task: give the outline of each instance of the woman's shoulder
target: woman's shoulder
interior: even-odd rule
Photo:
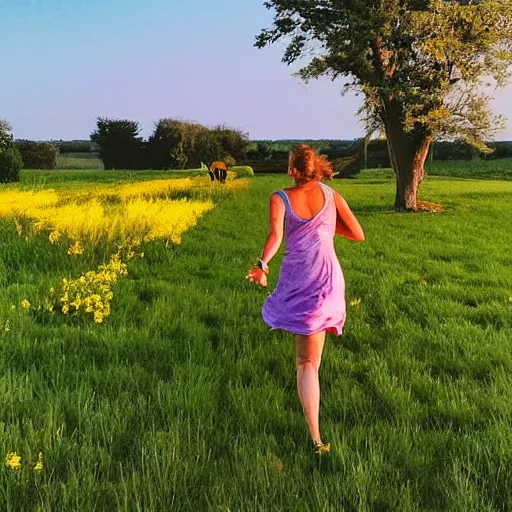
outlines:
[[[270,194],[270,199],[271,201],[280,200],[284,201],[284,200],[286,196],[285,189],[280,189],[276,190]]]

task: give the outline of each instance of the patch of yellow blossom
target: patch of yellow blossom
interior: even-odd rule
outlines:
[[[53,244],[57,242],[61,239],[62,234],[57,230],[53,230],[55,231],[51,231],[49,235],[49,240],[51,244]]]
[[[98,270],[86,272],[76,279],[63,279],[62,286],[58,300],[61,310],[64,315],[69,315],[77,312],[81,310],[88,314],[92,314],[96,323],[101,323],[110,313],[113,295],[112,286],[117,282],[118,278],[127,274],[127,265],[121,261],[119,253],[115,253],[107,264],[99,266]]]
[[[180,178],[176,179],[151,180],[126,184],[120,187],[116,194],[124,202],[134,199],[140,199],[153,200],[159,198],[167,198],[170,194],[185,191],[192,189],[198,185],[197,178]]]
[[[87,240],[93,243],[106,240],[120,243],[117,253],[113,255],[108,263],[75,279],[68,280],[64,279],[59,294],[52,290],[43,307],[51,312],[59,308],[66,316],[81,311],[93,315],[95,322],[100,323],[110,314],[110,304],[113,296],[112,287],[120,276],[127,275],[126,262],[136,256],[143,257],[143,253],[135,250],[143,242],[162,239],[178,245],[185,231],[196,224],[199,217],[215,207],[211,199],[217,194],[245,189],[248,185],[247,179],[233,179],[233,174],[229,172],[226,184],[212,183],[207,175],[188,178],[174,178],[112,185],[71,187],[57,193],[54,189],[27,192],[9,189],[0,192],[0,216],[13,218],[19,236],[24,236],[27,241],[33,234],[45,230],[49,231],[48,239],[51,244],[59,242],[64,236],[74,242],[67,251],[71,256],[84,253],[82,242]],[[28,310],[31,306],[26,298],[21,305]],[[180,197],[183,192],[188,198],[173,200],[169,197]]]
[[[21,461],[21,456],[18,455],[17,452],[7,452],[5,459],[5,464],[10,468],[14,470],[18,470],[22,468]],[[39,452],[37,461],[32,469],[35,471],[42,471],[43,467],[43,456],[42,452]]]
[[[16,454],[18,453],[14,452],[8,452],[5,461],[6,465],[12,469],[17,469],[21,468],[21,457]]]
[[[72,255],[80,255],[84,253],[84,249],[82,245],[79,240],[76,240],[72,246],[67,250],[67,254]]]
[[[360,298],[356,299],[354,299],[349,302],[349,305],[353,307],[358,307],[361,303],[362,299]]]
[[[36,192],[28,192],[9,190],[0,193],[0,216],[10,216],[14,220],[18,234],[29,239],[33,234],[43,230],[49,230],[49,241],[53,244],[59,241],[64,235],[74,241],[88,239],[95,244],[102,239],[127,241],[136,238],[144,240],[152,240],[156,238],[164,238],[175,243],[179,243],[183,231],[195,224],[196,218],[214,207],[210,197],[225,191],[237,191],[245,188],[249,185],[246,179],[229,180],[221,186],[216,183],[211,183],[208,176],[153,180],[118,185],[72,188],[65,191],[43,190]],[[208,200],[190,200],[184,199],[176,201],[168,199],[173,194],[181,192],[192,193],[198,191],[198,198],[207,198]]]
[[[30,216],[35,210],[55,205],[58,203],[58,197],[56,192],[52,189],[37,191],[23,191],[8,189],[0,192],[0,217],[10,217],[16,215]]]
[[[120,223],[123,227],[123,240],[133,234],[137,235],[144,241],[149,241],[157,239],[166,239],[177,244],[181,243],[181,236],[186,230],[195,225],[199,217],[214,207],[212,201],[191,201],[185,199],[177,201],[167,200],[150,202],[142,200],[134,200],[126,203]]]

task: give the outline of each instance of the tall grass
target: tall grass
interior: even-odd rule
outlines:
[[[72,170],[84,169],[89,170],[103,170],[103,164],[98,153],[60,153],[57,164],[57,169]]]
[[[129,275],[116,283],[111,314],[103,324],[46,314],[19,306],[24,298],[35,304],[52,282],[91,264],[61,253],[42,236],[24,242],[10,222],[0,222],[0,327],[9,321],[9,329],[0,334],[0,447],[22,456],[20,471],[4,466],[0,471],[0,500],[5,510],[76,511],[165,511],[169,510],[256,511],[506,511],[512,502],[512,379],[512,224],[512,183],[492,181],[427,180],[422,186],[422,199],[445,204],[447,211],[433,214],[390,214],[395,185],[391,179],[333,181],[360,219],[368,239],[361,245],[337,238],[336,247],[346,275],[348,300],[362,299],[349,308],[344,336],[327,340],[322,368],[322,429],[334,448],[329,458],[316,458],[309,447],[307,430],[295,389],[293,340],[283,332],[269,332],[260,317],[261,304],[276,282],[282,250],[271,264],[269,291],[252,287],[243,276],[259,255],[266,235],[269,193],[288,184],[286,176],[254,176],[248,190],[217,197],[215,209],[203,216],[177,246],[152,241],[144,246],[144,257],[129,262]],[[65,187],[64,183],[32,174],[22,186]],[[41,450],[45,467],[40,472],[33,469]],[[112,173],[96,173],[97,181],[112,179]]]

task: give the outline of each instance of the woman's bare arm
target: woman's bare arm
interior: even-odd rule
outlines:
[[[269,231],[262,254],[262,260],[266,265],[273,258],[279,249],[283,239],[284,226],[285,208],[283,201],[277,193],[273,193],[270,198],[269,215]]]
[[[273,194],[270,198],[269,227],[269,233],[264,248],[261,260],[266,266],[278,250],[283,240],[284,223],[285,209],[284,204],[278,194]],[[255,282],[262,286],[267,286],[267,273],[257,266],[250,269],[247,275],[247,279],[251,282]]]
[[[340,194],[335,191],[334,194],[337,212],[336,233],[344,237],[352,240],[361,242],[365,240],[363,229],[349,207],[346,201],[342,198]]]

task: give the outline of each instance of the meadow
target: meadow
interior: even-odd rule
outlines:
[[[243,277],[260,254],[266,236],[269,193],[290,183],[285,175],[264,175],[242,180],[231,176],[225,189],[196,172],[24,171],[20,185],[0,188],[0,444],[6,459],[0,470],[0,502],[4,511],[347,511],[512,511],[512,182],[430,176],[421,187],[421,199],[443,204],[445,212],[395,215],[390,209],[396,184],[382,171],[367,171],[358,179],[330,182],[345,197],[365,229],[366,241],[360,245],[340,238],[335,243],[347,283],[348,318],[342,338],[328,337],[321,370],[323,431],[333,450],[326,458],[313,454],[295,387],[294,344],[289,334],[268,331],[260,316],[262,303],[275,285],[284,248],[270,264],[269,289],[256,289]],[[76,283],[90,272],[101,275],[99,292],[62,301],[66,283]],[[84,298],[103,293],[100,322],[94,312]],[[16,194],[24,194],[24,209],[7,203]],[[138,207],[130,216],[130,205],[139,200]]]

